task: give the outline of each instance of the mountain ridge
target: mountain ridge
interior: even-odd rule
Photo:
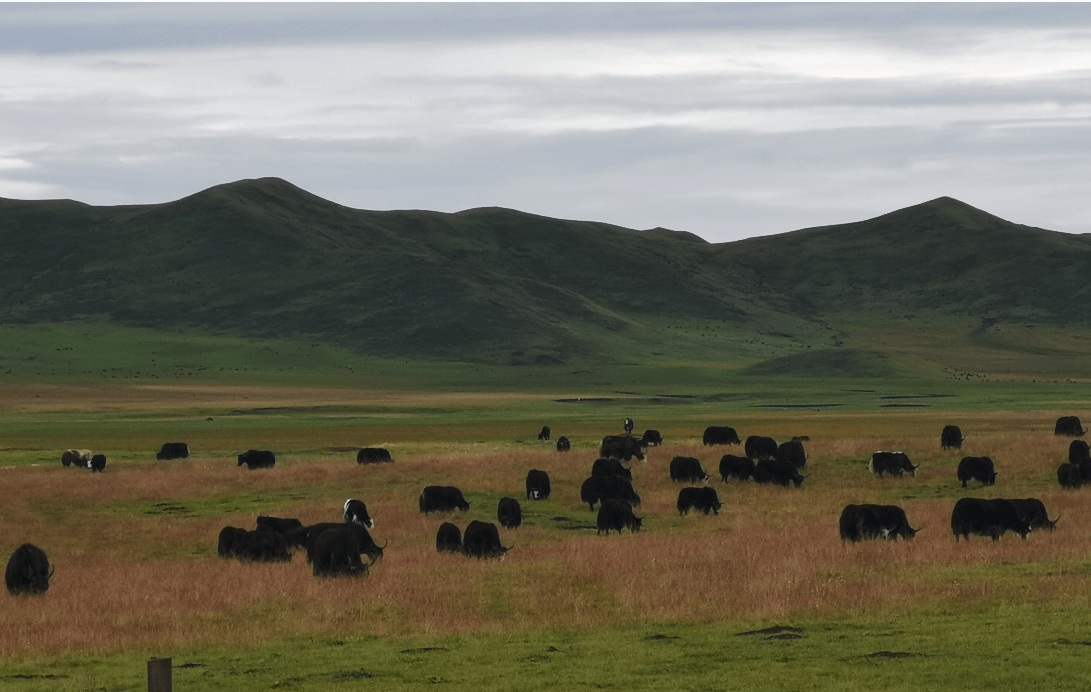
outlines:
[[[558,363],[582,360],[627,362],[650,358],[758,363],[815,349],[837,349],[861,318],[890,320],[919,311],[961,318],[1091,324],[1089,287],[1081,280],[1091,269],[1091,239],[1012,223],[947,196],[864,220],[727,243],[711,243],[683,231],[658,228],[641,231],[599,222],[563,220],[500,207],[482,207],[449,213],[420,210],[368,211],[333,203],[277,177],[227,182],[168,203],[98,207],[70,200],[30,201],[0,199],[0,270],[7,279],[0,288],[0,323],[87,321],[151,328],[324,341],[374,355],[500,363]]]

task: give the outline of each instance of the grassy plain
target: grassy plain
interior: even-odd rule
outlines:
[[[143,690],[148,656],[172,656],[177,689],[209,690],[378,688],[629,689],[1085,689],[1091,675],[1083,660],[1091,638],[1091,520],[1084,491],[1063,492],[1054,477],[1069,442],[1051,433],[1060,412],[1091,417],[1081,383],[811,380],[735,378],[736,390],[696,377],[667,392],[653,376],[635,386],[457,392],[455,387],[399,389],[194,382],[0,383],[0,517],[5,555],[26,540],[44,547],[58,571],[43,598],[8,598],[0,612],[0,688],[16,690]],[[255,515],[297,516],[306,523],[336,519],[347,496],[366,500],[388,552],[365,580],[331,581],[314,579],[302,554],[282,565],[241,564],[216,557],[216,535],[224,525],[253,527]],[[633,468],[646,530],[634,535],[596,536],[593,514],[577,498],[602,435],[616,431],[625,415],[663,432],[666,442]],[[743,434],[810,435],[808,479],[799,491],[719,481],[716,466],[725,449],[700,446],[704,426],[731,423]],[[1042,498],[1060,523],[1053,533],[956,544],[949,532],[950,507],[962,495]],[[476,561],[434,552],[435,530],[442,521],[495,520],[496,500],[507,495],[522,499],[524,526],[501,534],[514,548],[503,561]],[[896,503],[922,531],[915,541],[842,546],[836,518],[848,502]],[[725,506],[718,516],[678,515],[666,465],[675,454],[701,458]],[[422,486],[449,483],[462,487],[473,506],[465,515],[421,517],[415,503]],[[866,459],[876,448],[901,448],[923,466],[915,478],[878,480],[867,474]],[[994,488],[959,489],[953,471],[961,454],[987,454],[996,461],[1001,480]],[[61,468],[59,452],[73,445],[107,453],[106,474]],[[553,498],[533,504],[521,498],[528,469],[545,468],[553,478]],[[237,467],[233,455],[251,446],[277,451],[276,469],[250,472]],[[364,444],[390,447],[395,464],[360,467],[351,450]],[[938,430],[949,421],[959,423],[969,435],[963,452],[939,450]],[[180,438],[190,443],[194,456],[183,462],[154,462],[157,446]],[[542,423],[573,440],[573,451],[561,455],[535,437]],[[778,625],[800,630],[739,636]]]

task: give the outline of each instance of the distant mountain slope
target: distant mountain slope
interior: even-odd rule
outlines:
[[[376,354],[507,361],[511,355],[560,361],[630,351],[635,345],[624,335],[642,319],[711,319],[741,324],[749,314],[776,311],[754,302],[750,291],[724,282],[722,269],[701,259],[709,246],[693,236],[659,230],[647,234],[599,223],[562,221],[504,209],[477,209],[451,214],[421,211],[375,212],[354,210],[328,202],[275,178],[223,185],[162,205],[98,208],[71,202],[0,201],[0,264],[7,278],[0,287],[0,321],[106,320],[126,325],[324,339]]]
[[[919,309],[1008,320],[1039,320],[1062,323],[1091,321],[1091,237],[1066,234],[1014,224],[953,199],[945,197],[864,221],[836,226],[807,229],[771,237],[757,238],[717,247],[714,253],[724,261],[738,263],[777,286],[812,313],[825,314],[881,310],[898,314]]]
[[[168,204],[96,208],[72,201],[0,201],[0,322],[94,321],[121,325],[324,341],[375,355],[544,364],[586,359],[625,362],[659,358],[745,364],[795,355],[809,348],[834,349],[843,337],[847,314],[892,315],[915,309],[998,318],[1090,322],[1086,278],[1091,267],[1091,239],[1014,225],[946,197],[867,221],[713,246],[690,234],[658,229],[642,232],[599,223],[558,220],[500,208],[474,209],[452,214],[423,211],[364,212],[331,203],[277,178],[224,184]],[[777,361],[783,364],[815,362],[815,357]]]

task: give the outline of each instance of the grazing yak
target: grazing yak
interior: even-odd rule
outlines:
[[[677,502],[677,508],[680,515],[684,514],[688,515],[691,509],[697,509],[708,515],[710,511],[718,515],[718,511],[722,506],[715,489],[710,487],[685,487],[680,490]]]
[[[731,444],[741,444],[741,441],[735,429],[728,426],[708,426],[703,433],[703,445],[708,446]]]
[[[777,454],[778,444],[773,438],[755,435],[752,435],[747,438],[744,444],[744,452],[747,457],[759,461],[765,459],[775,459]]]
[[[793,482],[798,489],[806,478],[790,463],[774,459],[762,459],[755,464],[754,481],[760,484],[773,483],[787,488]]]
[[[708,480],[709,476],[705,473],[699,460],[692,457],[675,456],[672,460],[669,468],[671,481],[699,482]]]
[[[465,555],[481,559],[486,558],[501,557],[512,548],[503,546],[500,540],[498,529],[495,524],[474,520],[467,525],[463,538],[463,551]]]
[[[1045,505],[1041,500],[1034,498],[1028,498],[1024,499],[1008,499],[1008,502],[1012,504],[1021,517],[1035,530],[1046,530],[1050,531],[1054,530],[1058,520],[1050,520]]]
[[[25,543],[16,548],[10,557],[6,567],[5,576],[5,583],[8,590],[12,595],[42,594],[48,590],[50,581],[54,575],[55,567],[51,569],[46,553],[41,548],[29,543]]]
[[[251,449],[237,456],[239,468],[245,464],[249,470],[269,468],[274,467],[276,460],[275,454],[271,451],[267,450],[261,450]]]
[[[580,494],[581,500],[587,503],[593,512],[595,508],[594,504],[611,499],[622,499],[635,506],[640,506],[640,499],[629,480],[618,476],[591,476],[582,483]]]
[[[550,440],[551,432],[549,426],[543,426],[541,430],[538,435],[538,440],[543,440],[547,441]]]
[[[354,534],[361,554],[367,554],[372,562],[382,558],[388,541],[382,546],[377,545],[366,528],[358,524],[352,523],[344,523],[324,522],[306,527],[302,535],[302,544],[306,549],[308,563],[313,561],[318,539],[322,534],[331,530],[337,530],[346,529]]]
[[[271,531],[282,535],[289,539],[289,545],[293,544],[294,536],[304,528],[302,522],[297,518],[282,518],[266,516],[258,516],[256,519],[257,529],[261,531]]]
[[[566,452],[571,450],[571,444],[568,438],[564,436],[562,436],[557,439],[556,444],[556,448],[558,452]]]
[[[1069,462],[1073,464],[1078,464],[1087,459],[1091,459],[1091,446],[1086,441],[1080,440],[1072,440],[1069,447]]]
[[[645,448],[650,445],[659,446],[664,442],[662,436],[658,430],[649,429],[645,430],[641,438],[641,445]]]
[[[351,524],[342,524],[320,533],[308,550],[308,557],[312,564],[312,574],[317,577],[355,577],[368,575],[370,564],[374,564],[374,558],[367,566],[361,561],[361,554],[365,551],[360,544],[359,536]]]
[[[599,458],[593,464],[590,476],[620,476],[630,480],[632,479],[632,473],[631,469],[624,467],[619,460],[611,458]]]
[[[291,558],[288,541],[284,535],[273,531],[258,530],[252,531],[230,526],[222,528],[218,538],[218,554],[222,557],[233,557],[243,561],[266,562],[289,562]]]
[[[628,528],[632,533],[639,532],[642,526],[642,517],[636,517],[631,504],[627,500],[617,499],[609,499],[602,502],[597,517],[597,532],[600,536],[604,532],[608,535],[611,530],[616,530],[620,535],[622,528]]]
[[[522,524],[522,510],[520,504],[516,499],[507,497],[499,499],[497,513],[498,520],[501,526],[508,529],[517,528]]]
[[[457,525],[449,522],[445,522],[438,528],[436,539],[436,548],[438,552],[448,552],[461,553],[463,549],[462,536],[461,531]]]
[[[218,537],[218,556],[225,558],[234,557],[234,547],[237,541],[241,543],[242,538],[246,536],[247,530],[242,528],[237,527],[225,526],[220,531]]]
[[[885,475],[900,477],[906,472],[913,476],[919,465],[913,465],[908,456],[903,452],[875,451],[869,463],[869,470],[875,475],[881,478]]]
[[[156,460],[168,460],[185,459],[189,457],[190,452],[187,444],[183,442],[174,442],[172,443],[164,443],[159,451],[156,455]]]
[[[1005,499],[985,499],[966,497],[957,501],[952,512],[951,526],[957,542],[961,536],[967,540],[971,534],[989,536],[995,541],[999,540],[1000,536],[1009,531],[1017,532],[1024,539],[1034,529],[1010,501]]]
[[[63,452],[61,460],[63,468],[73,465],[83,468],[90,468],[90,463],[92,456],[91,450],[81,449],[68,449]]]
[[[791,463],[796,469],[801,471],[806,468],[807,458],[805,448],[802,441],[795,439],[783,443],[778,446],[775,453],[775,458],[779,460]]]
[[[107,459],[105,455],[101,454],[96,454],[91,457],[89,464],[89,467],[92,472],[101,472],[106,468]]]
[[[913,529],[910,525],[903,509],[895,505],[851,504],[845,507],[841,515],[839,523],[841,540],[845,542],[880,539],[896,540],[899,535],[905,540],[912,540],[919,529]]]
[[[1074,437],[1082,437],[1086,432],[1079,417],[1075,416],[1064,416],[1057,419],[1055,426],[1055,434]]]
[[[623,422],[623,427],[625,431],[626,435],[631,435],[632,431],[634,427],[634,421],[630,418],[626,417]]]
[[[941,449],[960,449],[964,440],[964,436],[959,426],[951,425],[946,425],[941,432]]]
[[[1067,462],[1060,465],[1057,471],[1058,483],[1065,488],[1079,488],[1083,483],[1083,479],[1080,466]]]
[[[725,483],[729,478],[734,478],[740,481],[746,481],[754,476],[755,466],[755,462],[747,457],[742,457],[734,455],[724,455],[719,462],[719,471],[722,479]]]
[[[356,499],[349,498],[344,504],[343,509],[343,518],[345,523],[355,523],[367,528],[374,528],[374,520],[369,515],[365,503]]]
[[[997,475],[990,457],[964,457],[960,462],[957,471],[957,477],[963,488],[967,488],[968,480],[976,480],[985,485],[995,485]]]
[[[605,436],[600,446],[600,457],[617,459],[628,462],[634,457],[641,461],[645,459],[643,446],[641,444],[640,440],[630,436]]]
[[[471,505],[464,498],[461,490],[453,486],[426,486],[419,497],[419,511],[426,514],[436,511],[452,511],[456,510],[467,511]]]
[[[394,461],[386,448],[376,447],[365,447],[358,450],[356,460],[358,464],[390,463]]]
[[[551,493],[551,483],[548,473],[541,470],[533,469],[528,472],[526,479],[526,493],[527,499],[540,500],[548,499]]]

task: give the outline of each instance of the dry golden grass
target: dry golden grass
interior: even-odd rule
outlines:
[[[1003,602],[1083,607],[1091,590],[1091,526],[1086,491],[1061,491],[1054,477],[1069,440],[1042,434],[1037,416],[979,415],[963,426],[972,431],[964,451],[941,452],[932,418],[901,416],[902,428],[869,429],[851,416],[808,420],[800,432],[810,433],[808,478],[801,490],[719,481],[719,456],[740,450],[685,442],[652,449],[647,462],[633,466],[645,531],[607,537],[563,527],[595,521],[577,494],[595,456],[585,450],[566,454],[522,446],[453,444],[383,465],[358,467],[347,454],[298,454],[269,471],[240,470],[233,460],[197,457],[184,462],[119,462],[100,475],[54,465],[0,470],[0,519],[5,527],[4,556],[25,540],[45,548],[58,572],[43,598],[8,598],[0,614],[0,650],[25,653],[104,652],[237,644],[294,633],[389,635],[514,631],[546,627],[587,629],[651,622],[770,621],[801,615],[904,613],[920,609],[958,610]],[[337,520],[346,497],[363,498],[376,522],[372,533],[380,543],[389,540],[385,558],[362,580],[315,579],[301,552],[288,564],[245,564],[216,557],[216,535],[225,524],[253,528],[255,515],[297,516],[305,523]],[[968,494],[987,497],[1040,497],[1060,523],[1056,532],[955,543],[948,522],[955,499]],[[521,529],[500,531],[505,544],[516,546],[503,561],[469,559],[435,552],[435,531],[442,521],[495,520],[495,500],[505,494],[521,499],[526,517]],[[914,541],[841,545],[836,525],[841,508],[849,502],[899,503],[922,531]],[[678,516],[675,503],[680,485],[669,481],[668,463],[675,454],[699,457],[725,505],[718,516]],[[473,504],[468,514],[422,516],[417,509],[417,495],[428,484],[457,484]],[[916,478],[878,480],[868,473],[866,461],[876,448],[903,449],[923,465]],[[953,470],[964,454],[989,454],[1001,472],[997,487],[960,489]],[[547,469],[553,480],[553,498],[536,504],[524,500],[523,481],[529,468]]]

